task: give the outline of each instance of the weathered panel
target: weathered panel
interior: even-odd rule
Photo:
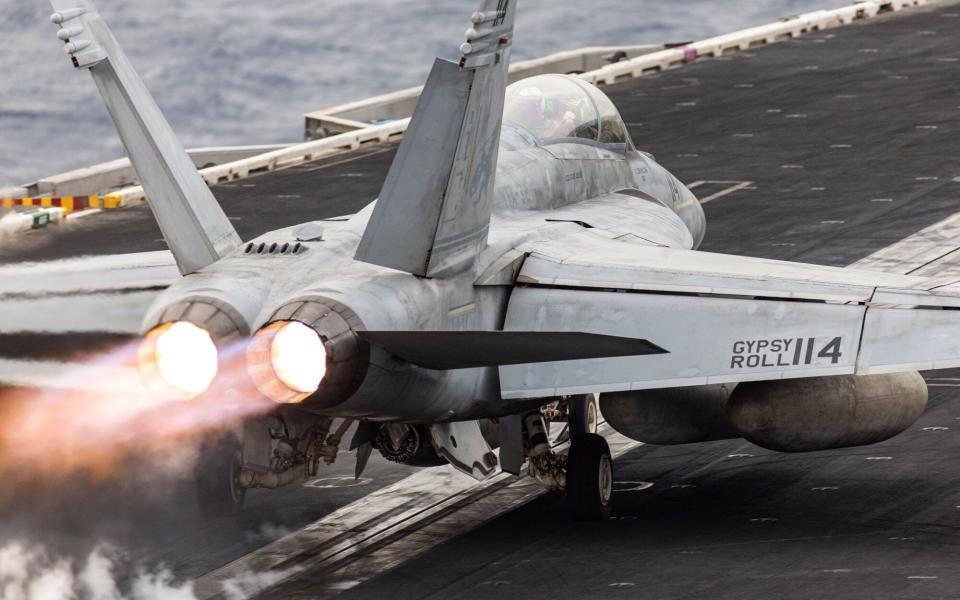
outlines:
[[[960,311],[950,310],[870,307],[867,312],[861,353],[858,362],[858,372],[864,374],[911,370],[926,370],[959,367],[960,363]]]
[[[461,69],[455,64],[439,59],[435,63],[404,139],[388,173],[377,203],[356,253],[356,259],[424,276],[426,272],[439,222],[470,93],[475,72]]]
[[[539,242],[533,247],[524,249],[533,252],[521,271],[519,282],[534,284],[739,295],[863,302],[869,300],[877,286],[906,287],[923,283],[921,278],[705,252],[635,245],[627,246],[597,240],[592,247],[572,247],[565,241]]]
[[[544,397],[565,394],[629,390],[769,379],[846,374],[853,373],[865,306],[802,302],[557,289],[520,288],[512,294],[505,330],[548,331],[573,331],[647,339],[667,350],[670,354],[543,363],[500,367],[501,385],[504,398]]]

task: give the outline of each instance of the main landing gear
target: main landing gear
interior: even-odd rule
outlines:
[[[194,479],[197,498],[201,513],[205,517],[239,516],[244,504],[246,489],[239,481],[242,467],[242,446],[239,438],[234,432],[219,432],[209,436],[200,444],[198,460],[194,468]]]
[[[272,489],[301,482],[316,475],[322,462],[328,465],[335,463],[343,437],[353,421],[345,418],[332,433],[333,420],[285,408],[264,416],[247,419],[240,430],[210,433],[199,444],[197,461],[193,476],[200,511],[205,516],[241,516],[246,490],[258,488]]]
[[[609,517],[611,511],[613,479],[612,458],[605,438],[597,434],[598,415],[596,395],[569,396],[547,406],[542,410],[530,412],[523,419],[525,448],[529,462],[529,473],[548,489],[565,492],[570,517],[577,520],[600,520]],[[548,436],[548,422],[566,422],[566,426],[558,437],[558,443],[569,440],[571,445],[565,457],[554,450]]]
[[[603,437],[594,433],[573,436],[566,464],[566,497],[570,516],[577,520],[600,520],[609,518],[611,511],[613,477],[612,460],[607,442]]]

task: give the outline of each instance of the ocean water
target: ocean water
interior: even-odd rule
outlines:
[[[99,0],[98,6],[186,147],[301,141],[304,112],[422,83],[435,55],[455,58],[476,0],[164,0]],[[28,183],[41,177],[123,156],[122,148],[88,74],[74,72],[47,17],[51,11],[46,0],[0,0],[0,186]],[[530,58],[561,50],[590,45],[612,46],[694,40],[766,22],[791,14],[845,5],[839,0],[520,0],[513,57]]]

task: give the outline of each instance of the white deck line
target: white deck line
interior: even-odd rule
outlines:
[[[446,466],[424,470],[343,507],[312,524],[210,573],[197,580],[195,590],[200,599],[225,598],[221,589],[224,582],[241,580],[246,573],[281,571],[288,576],[275,579],[280,583],[305,569],[318,570],[330,565],[322,588],[311,589],[311,598],[329,598],[422,554],[441,543],[467,532],[542,495],[546,491],[529,477],[516,478],[502,473],[480,484]],[[960,252],[956,252],[960,217],[958,213],[853,263],[853,267],[899,273],[915,272],[921,265],[928,276],[940,268],[960,274]],[[616,433],[605,424],[601,430],[610,444],[615,458],[641,445]],[[945,254],[950,258],[936,260]]]
[[[862,259],[850,266],[859,269],[873,270],[930,277],[935,285],[945,285],[960,282],[960,213],[957,213]]]
[[[847,25],[861,19],[871,18],[879,14],[882,5],[894,11],[933,3],[937,0],[867,0],[836,9],[813,11],[765,25],[750,28],[692,43],[688,46],[664,50],[643,55],[580,74],[583,79],[601,85],[641,76],[648,73],[681,66],[698,57],[715,57],[727,53],[802,35],[811,32]],[[210,186],[220,182],[242,179],[254,174],[291,166],[357,148],[362,144],[381,143],[397,139],[403,135],[410,120],[406,118],[287,147],[282,149],[201,170],[201,174]],[[141,185],[119,190],[122,206],[140,203],[146,199]]]
[[[155,291],[137,291],[128,293],[109,293],[81,294],[66,297],[56,295],[10,299],[5,297],[0,304],[0,334],[21,333],[25,332],[55,334],[90,333],[139,334],[144,315],[159,292]],[[8,381],[6,371],[0,371],[0,382]]]
[[[316,522],[204,576],[197,581],[195,589],[199,598],[223,597],[222,582],[242,580],[244,574],[261,571],[291,572],[290,564],[298,558],[309,559],[309,569],[346,560],[346,565],[338,567],[330,574],[327,591],[316,590],[315,598],[330,597],[423,553],[440,543],[477,527],[542,495],[545,491],[528,477],[515,478],[502,474],[479,484],[447,467],[422,471],[339,509]],[[925,269],[935,268],[922,257],[935,259],[950,250],[937,227],[956,227],[960,218],[955,215],[857,263],[859,268],[877,268],[893,272],[907,272],[925,264]],[[262,167],[267,170],[315,158],[315,153],[334,153],[339,146],[312,142],[299,146],[295,152],[274,153]],[[641,445],[603,427],[613,455],[619,456]],[[228,164],[217,168],[229,178],[246,177],[262,157],[256,157],[233,172]],[[42,368],[44,363],[18,364],[6,360],[9,366],[31,369]],[[461,499],[467,502],[462,508],[455,506]],[[130,198],[138,197],[134,190],[130,190]]]
[[[222,584],[243,579],[243,574],[279,570],[295,575],[303,571],[330,568],[322,589],[311,589],[310,597],[317,599],[330,598],[425,552],[439,544],[473,529],[544,494],[546,490],[530,477],[501,474],[480,483],[446,466],[424,470],[339,509],[314,523],[202,577],[195,582],[195,594],[202,600],[226,598]],[[619,434],[604,424],[600,429],[610,445],[612,455],[616,457],[642,445]]]

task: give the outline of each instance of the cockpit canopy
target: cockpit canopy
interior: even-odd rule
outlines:
[[[528,78],[514,83],[506,88],[503,122],[523,128],[537,138],[540,143],[553,143],[561,141],[588,140],[607,145],[618,145],[633,150],[633,145],[626,128],[615,106],[609,98],[596,87],[578,78],[566,75],[548,74]]]

